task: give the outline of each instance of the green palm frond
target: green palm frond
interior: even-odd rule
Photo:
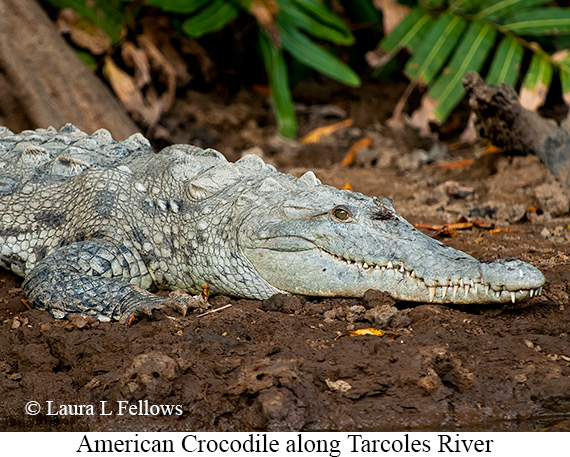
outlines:
[[[343,18],[331,10],[327,3],[320,0],[139,0],[135,2],[124,0],[42,0],[60,8],[71,8],[94,23],[107,33],[114,44],[121,38],[129,18],[125,12],[130,5],[147,6],[161,9],[179,21],[183,34],[197,39],[226,27],[241,15],[247,15],[258,22],[259,50],[265,66],[272,95],[279,133],[288,137],[296,137],[297,124],[289,80],[289,71],[285,54],[313,70],[350,86],[360,86],[360,77],[334,53],[335,47],[350,46],[356,41]],[[380,23],[380,16],[370,0],[351,0],[346,6],[367,15],[366,22]]]
[[[252,13],[254,7],[265,8],[269,16],[275,14],[269,26],[271,33],[266,30],[268,24],[259,22],[259,46],[268,76],[278,128],[282,136],[295,137],[297,124],[289,82],[288,71],[284,52],[303,64],[329,77],[351,86],[360,86],[360,78],[351,68],[332,53],[314,41],[311,37],[338,45],[348,46],[354,43],[354,37],[343,20],[320,1],[316,0],[216,0],[209,2],[202,0],[146,0],[147,4],[158,7],[173,13],[189,15],[182,24],[182,29],[187,36],[197,38],[221,29],[233,21],[240,13]]]
[[[404,47],[411,55],[403,71],[409,79],[427,86],[429,96],[435,105],[433,115],[438,122],[443,123],[466,94],[461,81],[466,72],[486,69],[486,83],[495,84],[505,83],[515,86],[519,76],[523,79],[521,93],[538,92],[544,97],[551,83],[553,71],[559,72],[565,98],[570,100],[570,59],[557,59],[550,55],[538,44],[530,40],[570,34],[570,8],[548,7],[549,0],[428,0],[418,3],[391,33],[380,42],[379,47],[393,57]],[[529,67],[521,74],[521,64],[525,52],[532,56]]]

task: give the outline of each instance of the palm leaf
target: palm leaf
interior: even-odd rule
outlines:
[[[434,114],[439,121],[444,121],[465,95],[465,90],[462,85],[461,81],[467,71],[479,71],[493,46],[497,32],[489,24],[478,21],[471,24],[462,40],[459,44],[455,53],[450,62],[447,72],[442,73],[438,79],[429,90],[429,95],[438,102]]]
[[[522,106],[530,110],[535,110],[544,103],[552,79],[553,71],[551,62],[540,54],[535,54],[532,58],[529,68],[523,81],[520,93],[520,101]]]
[[[489,84],[497,85],[503,83],[515,86],[519,73],[519,67],[522,60],[524,51],[521,45],[513,38],[508,36],[503,38],[494,56],[486,81]]]
[[[465,20],[458,16],[450,13],[444,13],[438,18],[418,50],[411,58],[406,65],[404,72],[411,79],[418,78],[426,84],[430,83],[444,65],[448,58],[453,52],[457,43],[460,38],[463,31],[467,24]]]
[[[189,36],[194,38],[198,38],[206,34],[220,30],[226,25],[237,17],[239,11],[238,7],[230,2],[223,0],[215,0],[206,7],[183,22],[182,27],[183,31]]]
[[[154,6],[168,12],[172,12],[182,14],[188,14],[193,13],[208,4],[210,0],[146,0],[146,5]]]
[[[495,20],[513,12],[522,10],[531,7],[545,4],[550,2],[552,0],[488,0],[482,4],[480,9],[476,16],[479,19],[485,18]]]
[[[269,80],[269,85],[271,89],[278,128],[281,135],[291,138],[295,137],[297,128],[297,124],[291,92],[289,86],[289,81],[286,63],[282,51],[273,45],[270,37],[260,27],[259,32],[259,40],[262,57],[265,65]]]
[[[431,28],[435,23],[433,17],[426,13],[420,8],[413,8],[403,20],[396,26],[392,32],[382,39],[379,45],[384,51],[397,51],[405,46],[412,52],[416,52],[422,43],[426,33],[428,33]]]
[[[312,41],[295,27],[294,23],[289,22],[286,18],[279,16],[277,22],[283,48],[289,52],[292,56],[300,62],[317,71],[347,85],[355,87],[360,85],[360,79],[356,73],[347,65],[335,56],[327,51],[323,48]]]
[[[519,35],[529,35],[536,36],[570,34],[570,8],[533,8],[514,12],[505,19],[503,25],[506,29]]]
[[[296,7],[292,0],[279,0],[280,9],[278,14],[297,26],[299,28],[318,38],[321,38],[336,43],[344,45],[350,45],[354,43],[354,37],[343,22],[342,27],[336,26],[332,26],[321,20],[321,18],[316,18],[309,14],[305,13],[303,9]]]

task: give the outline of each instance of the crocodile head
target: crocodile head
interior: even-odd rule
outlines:
[[[369,289],[385,291],[398,300],[435,303],[480,304],[524,301],[541,292],[545,277],[538,269],[518,259],[505,259],[482,262],[421,233],[397,213],[390,199],[371,197],[322,185],[310,172],[298,179],[278,173],[258,185],[256,190],[257,200],[252,200],[248,215],[243,221],[239,237],[240,248],[260,277],[275,288],[283,292],[315,296],[333,296],[360,297]]]

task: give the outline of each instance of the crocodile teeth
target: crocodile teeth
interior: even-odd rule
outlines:
[[[389,260],[386,266],[389,269],[393,269],[394,267],[393,263],[390,261]]]
[[[429,301],[432,302],[434,301],[436,291],[436,287],[428,287],[429,295]]]
[[[485,292],[485,294],[488,295],[490,290],[490,286],[491,285],[487,284],[484,286]]]
[[[368,269],[369,267],[369,266],[365,261],[362,266],[363,266],[364,269]]]
[[[464,279],[460,279],[459,284],[459,285],[462,289],[464,285],[463,280]]]
[[[405,270],[403,266],[400,266],[400,267],[399,271],[403,273],[404,271],[405,273]]]
[[[455,300],[457,293],[459,289],[459,285],[454,285],[453,288],[453,299]]]
[[[448,290],[448,286],[443,286],[442,289],[442,297],[446,297]]]
[[[520,268],[518,271],[519,272],[519,276],[522,278],[523,276],[523,272]]]
[[[534,294],[534,289],[530,289],[529,291],[529,295],[531,299],[532,298]]]
[[[496,291],[495,293],[497,300],[498,298],[499,300],[501,293],[500,291]]]
[[[510,292],[511,300],[514,305],[515,301],[516,297],[515,292]]]
[[[470,287],[467,283],[464,287],[465,296],[467,296],[469,292]]]
[[[410,275],[412,278],[416,278],[416,274],[415,271],[412,271],[410,274]]]

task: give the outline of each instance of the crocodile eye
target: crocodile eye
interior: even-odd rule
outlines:
[[[349,220],[352,216],[352,215],[348,209],[340,206],[333,209],[332,213],[335,218],[341,221],[345,221]]]

